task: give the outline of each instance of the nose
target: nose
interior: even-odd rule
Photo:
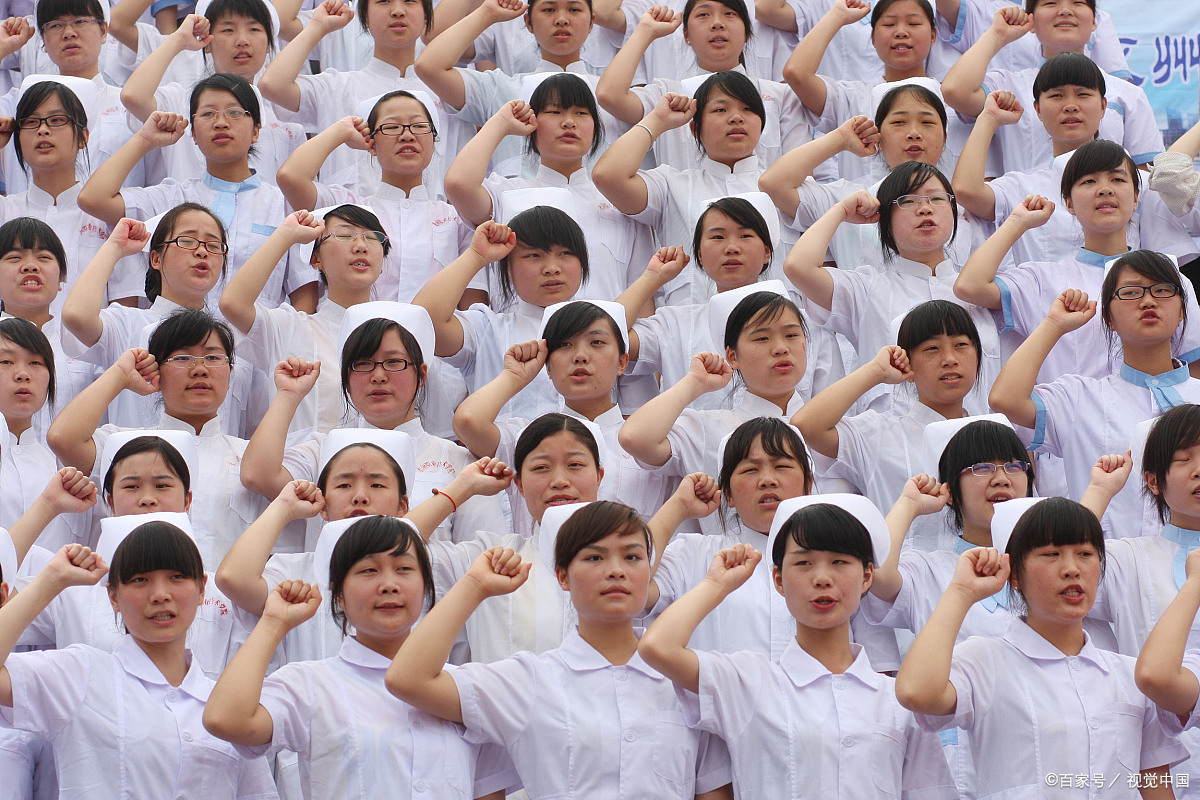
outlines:
[[[1012,482],[1011,477],[1003,468],[1002,466],[998,466],[994,473],[993,473],[989,482],[989,486],[994,486],[999,487],[1006,486],[1010,486]]]
[[[951,347],[942,351],[942,362],[943,366],[953,366],[958,364],[958,357],[955,348]]]
[[[761,472],[758,482],[758,488],[768,488],[778,486],[779,482],[777,477],[773,469],[766,469]]]
[[[1073,553],[1068,552],[1063,555],[1061,562],[1061,571],[1064,576],[1074,576],[1080,574],[1080,563],[1078,555]]]
[[[550,486],[557,488],[562,488],[570,485],[570,481],[565,467],[559,467],[555,468],[550,481]]]

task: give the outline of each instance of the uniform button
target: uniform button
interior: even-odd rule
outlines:
[[[191,742],[194,738],[190,732],[184,732],[182,736],[183,740],[187,742]]]
[[[1081,668],[1080,663],[1076,657],[1070,657],[1069,661],[1071,669],[1078,671]]]
[[[421,720],[415,720],[411,723],[413,728],[419,730],[425,726]]]
[[[176,702],[178,699],[178,693],[173,690],[168,692],[167,698],[168,702]]]
[[[636,738],[636,734],[631,730],[625,732],[623,737],[626,742],[633,742]]]
[[[842,690],[844,687],[844,681],[843,677],[839,675],[834,675],[832,681],[832,685],[835,690]]]
[[[849,747],[854,745],[855,741],[854,736],[848,735],[843,737],[841,741],[844,746]]]
[[[413,789],[418,792],[424,792],[426,788],[426,785],[424,781],[418,781],[413,784]]]
[[[1159,385],[1159,381],[1156,379],[1152,379],[1150,382],[1151,384],[1156,386]]]
[[[1093,718],[1088,720],[1088,727],[1094,730],[1100,728],[1100,723],[1097,719]]]
[[[623,668],[617,670],[615,676],[617,680],[622,681],[627,680],[627,676],[626,672]]]

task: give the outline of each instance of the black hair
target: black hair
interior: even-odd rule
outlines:
[[[117,465],[131,457],[146,452],[156,452],[181,481],[185,494],[191,491],[191,477],[189,468],[185,459],[176,447],[160,436],[147,435],[135,437],[117,449],[108,468],[103,477],[102,487],[105,496],[111,496],[115,482]]]
[[[905,315],[898,329],[897,345],[911,355],[921,343],[940,335],[945,335],[951,337],[966,336],[976,351],[976,368],[978,372],[982,364],[982,346],[978,329],[968,312],[962,305],[945,300],[932,300],[918,304]]]
[[[746,3],[742,0],[716,0],[736,13],[744,24],[746,42],[749,43],[754,34],[753,23]],[[683,26],[685,30],[688,21],[696,6],[702,0],[687,0],[684,6],[681,17]],[[743,53],[739,54],[739,63],[745,65],[744,48]]]
[[[955,530],[961,531],[963,527],[963,516],[962,471],[978,463],[1019,461],[1029,463],[1028,453],[1023,443],[1011,427],[989,420],[978,420],[964,426],[949,440],[938,461],[938,481],[946,484],[950,495],[950,505]],[[1026,496],[1032,496],[1035,477],[1034,465],[1030,463],[1027,473],[1028,478]]]
[[[515,474],[519,476],[525,460],[545,439],[562,432],[570,433],[590,452],[595,461],[597,470],[601,468],[598,445],[591,431],[579,420],[561,413],[547,413],[530,422],[517,438],[513,455],[513,467]]]
[[[573,254],[579,259],[581,267],[581,284],[586,283],[590,274],[587,243],[583,232],[578,223],[562,210],[550,206],[538,205],[516,214],[508,223],[509,228],[515,233],[518,245],[547,251],[556,246],[560,247]],[[499,275],[502,296],[506,302],[514,296],[510,270],[511,253],[502,260]]]
[[[192,211],[201,212],[209,216],[215,223],[220,235],[220,241],[228,245],[227,234],[224,224],[208,207],[196,202],[185,202],[174,207],[164,214],[151,236],[150,253],[160,252],[160,269],[148,266],[145,283],[146,297],[152,302],[160,296],[162,291],[162,280],[161,265],[168,239],[174,239],[174,230],[183,214]],[[225,275],[227,263],[227,254],[222,254],[221,259],[221,276]]]
[[[1116,260],[1105,276],[1101,288],[1101,314],[1110,343],[1113,335],[1111,315],[1113,302],[1128,302],[1117,300],[1116,293],[1122,271],[1127,268],[1137,273],[1152,284],[1168,283],[1176,287],[1180,304],[1181,320],[1174,337],[1180,336],[1186,330],[1188,297],[1187,282],[1181,279],[1181,275],[1168,257],[1160,253],[1149,250],[1136,250],[1128,253]]]
[[[434,118],[423,101],[407,90],[393,90],[381,96],[373,105],[366,120],[369,130],[374,131],[376,127],[382,105],[389,100],[400,98],[408,98],[414,100],[420,107],[430,125],[432,138],[435,142],[439,140],[439,135]]]
[[[76,94],[68,87],[56,81],[46,80],[34,84],[21,96],[17,104],[14,116],[14,134],[12,141],[18,163],[22,170],[26,168],[19,126],[23,120],[33,117],[40,106],[53,96],[58,98],[73,130],[75,144],[87,164],[88,160],[85,135],[88,129],[88,120],[86,110]]]
[[[566,571],[576,555],[585,548],[613,534],[639,534],[644,536],[648,559],[653,553],[652,537],[646,524],[636,510],[626,505],[611,501],[594,501],[577,510],[563,523],[555,540],[554,557],[556,568]]]
[[[274,52],[276,47],[271,16],[266,4],[261,0],[213,0],[205,11],[204,15],[214,30],[221,20],[227,17],[242,17],[250,19],[260,24],[265,30],[268,42],[268,52]]]
[[[1075,545],[1090,545],[1098,552],[1101,580],[1104,573],[1106,561],[1104,535],[1100,522],[1094,513],[1079,503],[1063,497],[1051,497],[1037,503],[1024,512],[1014,527],[1006,549],[1010,559],[1010,585],[1012,589],[1012,610],[1020,614],[1028,608],[1024,593],[1015,586],[1023,579],[1026,559],[1031,552],[1039,548],[1048,546],[1061,547]]]
[[[891,7],[901,0],[878,0],[872,9],[870,20],[870,24],[873,35],[879,20],[887,11]],[[913,0],[919,7],[922,12],[927,18],[932,29],[936,30],[937,25],[934,11],[928,0]]]
[[[532,16],[532,12],[537,0],[532,0],[528,4],[524,14],[526,22],[531,25]],[[593,0],[583,0],[587,7],[589,12],[594,14],[594,9]]]
[[[59,266],[59,282],[67,281],[67,261],[63,245],[56,233],[48,224],[39,219],[24,216],[11,219],[0,226],[0,257],[12,252],[26,249],[48,251],[53,255]]]
[[[782,570],[788,540],[794,541],[803,550],[840,553],[860,560],[864,566],[875,564],[875,553],[869,532],[859,519],[841,507],[826,502],[803,507],[795,512],[783,523],[773,544],[771,556],[776,570]]]
[[[894,201],[903,196],[917,191],[923,184],[932,179],[938,180],[949,194],[953,221],[952,235],[947,245],[953,242],[956,235],[959,221],[958,207],[950,180],[935,166],[915,161],[908,161],[897,166],[889,172],[880,185],[877,195],[880,205],[878,227],[885,261],[889,262],[899,253],[892,227],[892,217],[895,207]]]
[[[1081,53],[1073,52],[1062,52],[1046,60],[1037,72],[1033,86],[1033,94],[1036,103],[1045,92],[1064,86],[1078,86],[1099,92],[1102,97],[1106,94],[1106,80],[1104,74],[1091,58]]]
[[[114,587],[128,583],[136,576],[159,570],[169,570],[180,573],[199,583],[204,581],[205,575],[202,559],[196,544],[184,531],[169,522],[152,520],[134,528],[117,547],[112,559],[109,572],[109,589],[112,594]]]
[[[35,4],[36,24],[39,31],[48,23],[64,17],[88,17],[107,21],[104,5],[98,0],[40,0]]]
[[[46,335],[32,322],[21,318],[9,317],[0,320],[0,338],[8,341],[39,357],[44,363],[49,375],[47,390],[47,400],[52,407],[56,397],[56,378],[55,361],[53,349]]]
[[[616,339],[615,343],[618,349],[619,355],[625,355],[626,349],[623,333],[615,319],[599,306],[587,301],[573,301],[556,311],[547,323],[542,336],[547,342],[547,353],[550,354],[566,345],[570,339],[584,332],[596,322],[602,320],[607,323]]]
[[[723,522],[727,508],[731,506],[731,485],[733,475],[740,463],[748,457],[753,444],[757,441],[769,457],[779,459],[794,459],[799,463],[807,490],[812,488],[814,476],[808,453],[804,441],[793,427],[781,419],[766,417],[759,417],[744,422],[733,431],[726,443],[722,458],[718,481],[722,499],[721,512]]]
[[[219,90],[229,92],[244,110],[249,112],[255,126],[261,126],[261,106],[251,84],[240,76],[230,73],[216,73],[198,81],[194,86],[190,95],[189,118],[193,125],[202,93],[207,90]],[[252,145],[251,152],[255,149]]]
[[[376,444],[364,441],[350,444],[340,450],[332,456],[321,471],[316,482],[319,489],[325,493],[334,462],[342,455],[351,449],[360,448],[370,449],[376,451],[385,457],[387,465],[393,472],[398,482],[399,496],[403,500],[407,497],[408,489],[407,483],[403,470],[394,457],[383,448]]]
[[[343,609],[345,580],[353,566],[363,559],[379,553],[386,553],[391,556],[402,556],[411,549],[417,561],[424,586],[424,610],[433,606],[435,599],[435,589],[432,569],[426,546],[412,525],[400,519],[387,516],[370,516],[350,525],[336,543],[331,554],[329,566],[330,608],[334,620],[346,636],[349,624]]]
[[[369,11],[373,0],[358,0],[356,10],[362,30],[369,34],[368,19]],[[432,0],[420,0],[425,22],[424,21],[423,35],[428,35],[432,28],[434,12]]]
[[[1043,0],[1024,0],[1024,9],[1026,13],[1032,13]],[[1095,15],[1097,8],[1096,0],[1084,0]]]
[[[344,204],[334,208],[325,214],[323,219],[328,229],[331,219],[338,219],[355,226],[372,231],[384,231],[382,224],[375,214],[356,204]],[[387,257],[391,250],[391,242],[389,237],[382,245],[383,257]],[[323,241],[324,236],[314,244],[313,254],[318,253]],[[322,283],[328,284],[323,270],[318,270]]]
[[[1166,411],[1154,422],[1148,434],[1142,455],[1142,473],[1153,475],[1158,492],[1151,492],[1147,482],[1143,481],[1143,492],[1155,505],[1160,520],[1164,523],[1169,521],[1171,511],[1165,500],[1167,477],[1175,453],[1195,447],[1200,441],[1200,405],[1182,404]],[[1138,475],[1134,479],[1143,480],[1143,475]]]
[[[535,114],[540,114],[548,106],[553,105],[565,111],[573,107],[583,107],[592,118],[594,125],[593,141],[587,155],[594,156],[598,152],[604,139],[603,126],[595,95],[585,81],[577,75],[571,73],[553,74],[542,81],[533,91],[529,103]],[[526,144],[526,153],[534,153],[540,155],[536,143],[536,131],[528,136]],[[587,0],[590,9],[591,2]]]
[[[753,323],[768,324],[777,320],[787,311],[791,311],[797,316],[806,340],[809,335],[807,324],[798,307],[790,298],[770,291],[758,291],[749,294],[737,303],[727,319],[724,331],[724,346],[736,352],[738,339],[745,327]]]
[[[929,89],[918,84],[906,84],[890,90],[884,94],[876,110],[874,121],[875,126],[882,130],[885,119],[892,111],[895,105],[904,97],[911,96],[921,103],[930,107],[936,113],[942,124],[944,133],[948,123],[948,115],[944,104],[941,98]]]
[[[409,369],[415,370],[418,377],[417,393],[414,397],[413,408],[418,407],[423,394],[425,382],[421,378],[422,368],[426,363],[419,343],[414,335],[394,320],[383,318],[372,318],[357,326],[347,338],[341,351],[340,374],[343,397],[348,409],[352,404],[349,389],[350,365],[355,361],[362,359],[371,359],[381,346],[383,337],[390,331],[396,331],[407,355],[410,363]]]
[[[703,82],[697,89],[694,96],[697,104],[697,111],[691,122],[691,129],[697,146],[702,153],[706,152],[702,140],[702,132],[705,118],[704,111],[712,95],[719,91],[749,107],[751,113],[759,118],[761,132],[766,123],[766,110],[761,95],[750,78],[739,72],[728,70],[714,73]],[[730,2],[740,2],[740,0],[730,0]],[[723,3],[727,0],[718,0]]]
[[[234,362],[234,337],[229,326],[205,310],[183,308],[176,311],[165,318],[155,329],[150,336],[147,349],[160,366],[174,351],[202,344],[215,332],[225,353],[229,359],[230,367]]]
[[[1141,185],[1139,170],[1133,160],[1121,145],[1105,139],[1096,139],[1083,144],[1073,153],[1064,170],[1060,185],[1060,192],[1063,199],[1069,202],[1071,191],[1078,182],[1088,175],[1110,172],[1124,166],[1129,174],[1136,195],[1140,193]]]
[[[759,273],[760,276],[767,271],[773,259],[775,248],[767,222],[760,212],[750,201],[740,197],[723,197],[709,203],[698,219],[694,228],[692,243],[692,251],[697,259],[697,267],[703,269],[699,261],[699,254],[704,232],[704,224],[709,212],[715,210],[722,212],[740,227],[750,229],[761,239],[768,249],[767,259]]]

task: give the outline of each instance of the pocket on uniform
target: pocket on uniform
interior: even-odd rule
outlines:
[[[192,757],[196,759],[200,783],[196,796],[210,798],[235,797],[237,792],[238,776],[241,765],[241,758],[230,744],[208,736],[189,752],[185,751],[184,758]]]
[[[686,724],[681,712],[677,710],[659,711],[655,716],[655,739],[652,763],[654,772],[660,777],[671,782],[688,785],[694,780],[696,765],[696,735]]]
[[[1116,763],[1129,775],[1140,773],[1141,744],[1144,721],[1144,707],[1138,703],[1113,702],[1095,717],[1087,723],[1092,744],[1110,752],[1094,763]]]
[[[870,731],[872,755],[872,765],[870,773],[878,798],[899,798],[902,785],[906,739],[904,732],[891,725],[875,724]]]

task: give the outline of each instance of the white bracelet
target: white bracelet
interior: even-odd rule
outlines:
[[[639,127],[643,129],[650,135],[652,142],[656,139],[655,135],[649,127],[644,124],[639,122],[634,125],[634,127]]]

